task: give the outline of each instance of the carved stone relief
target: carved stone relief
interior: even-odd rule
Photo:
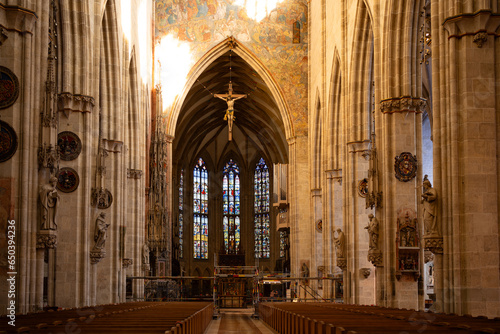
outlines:
[[[95,100],[93,97],[84,95],[77,94],[73,94],[68,92],[64,92],[59,94],[58,99],[58,110],[66,115],[66,117],[69,117],[70,112],[92,112],[95,105]]]
[[[36,248],[39,249],[45,249],[45,248],[49,249],[53,249],[57,248],[57,235],[55,234],[50,234],[38,233],[37,235],[37,239]]]
[[[427,106],[427,102],[426,99],[420,97],[402,96],[404,97],[391,98],[385,99],[380,102],[380,108],[381,112],[386,113],[409,112],[421,113],[424,112]]]
[[[137,179],[141,179],[142,175],[143,175],[143,171],[138,169],[127,169],[127,176],[128,178]]]
[[[127,268],[131,265],[133,264],[133,259],[127,258],[123,258],[122,261],[122,266],[123,268]]]
[[[473,38],[473,42],[477,45],[478,48],[482,48],[483,45],[487,42],[488,34],[486,31],[480,31],[475,34]]]
[[[399,280],[403,274],[408,274],[413,275],[416,281],[420,275],[420,246],[418,222],[415,211],[410,208],[402,208],[398,210],[396,247],[397,252],[396,277]]]
[[[371,273],[371,269],[369,268],[361,268],[360,271],[361,274],[365,279],[369,277]]]
[[[58,169],[59,164],[60,160],[59,152],[58,148],[54,147],[52,144],[44,144],[38,148],[38,165],[39,169],[44,168],[48,168],[52,172]]]
[[[91,200],[91,204],[92,206],[96,206],[100,209],[106,209],[110,207],[113,201],[113,197],[110,191],[106,189],[101,188],[97,189],[93,188],[92,191]]]

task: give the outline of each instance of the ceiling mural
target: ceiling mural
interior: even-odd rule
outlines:
[[[268,69],[280,87],[288,104],[294,124],[295,133],[299,135],[307,133],[307,46],[308,36],[307,11],[307,0],[286,0],[279,2],[275,0],[267,0],[267,9],[264,0],[245,0],[156,0],[156,40],[159,41],[167,35],[174,38],[180,43],[187,43],[194,63],[216,45],[231,36],[235,38],[253,53]]]

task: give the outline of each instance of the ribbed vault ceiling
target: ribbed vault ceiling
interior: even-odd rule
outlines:
[[[248,97],[235,101],[234,108],[233,142],[238,147],[238,142],[247,141],[254,145],[256,150],[260,151],[274,163],[280,162],[284,163],[288,161],[285,133],[279,110],[269,89],[260,76],[240,57],[232,51],[228,51],[212,63],[200,76],[186,96],[178,118],[174,143],[174,154],[180,159],[196,160],[201,151],[216,141],[227,140],[228,136],[228,123],[223,119],[227,108],[227,103],[211,94],[227,94],[230,80],[233,85],[233,94],[248,94]]]

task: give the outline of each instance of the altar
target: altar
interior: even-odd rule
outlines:
[[[225,278],[220,280],[219,284],[220,298],[220,307],[225,308],[238,308],[245,307],[246,297],[246,278]]]

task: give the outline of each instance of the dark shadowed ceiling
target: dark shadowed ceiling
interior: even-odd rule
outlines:
[[[288,146],[285,136],[285,132],[279,110],[268,88],[260,76],[240,57],[232,51],[228,51],[212,63],[200,76],[186,96],[177,123],[174,144],[174,160],[189,162],[195,161],[203,150],[213,150],[213,145],[217,147],[214,160],[220,159],[229,146],[244,158],[248,150],[259,152],[272,163],[286,163],[288,159]],[[234,110],[233,141],[228,142],[228,122],[223,120],[227,106],[226,102],[211,95],[213,94],[227,94],[230,80],[233,84],[233,94],[248,94],[248,97],[235,101]]]

